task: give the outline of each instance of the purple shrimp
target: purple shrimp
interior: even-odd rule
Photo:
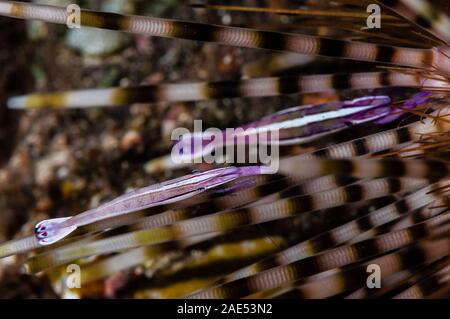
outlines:
[[[306,105],[289,108],[265,117],[259,120],[240,127],[231,132],[227,130],[212,134],[207,131],[184,135],[174,147],[172,153],[184,162],[208,153],[219,147],[229,145],[250,144],[250,143],[287,145],[297,143],[307,142],[325,134],[344,129],[350,124],[358,124],[378,120],[389,115],[392,111],[391,100],[388,96],[369,96],[347,101],[321,104],[317,105]]]
[[[39,222],[35,227],[35,235],[41,245],[48,245],[57,242],[74,231],[80,226],[92,223],[101,220],[129,213],[135,211],[147,208],[170,203],[189,198],[204,191],[232,181],[240,177],[274,173],[268,167],[260,166],[250,166],[238,167],[230,166],[232,167],[219,168],[203,172],[193,173],[189,175],[132,191],[121,196],[96,208],[84,212],[76,216],[46,220]]]

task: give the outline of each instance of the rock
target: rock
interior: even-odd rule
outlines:
[[[65,41],[69,47],[79,50],[83,55],[90,56],[105,56],[113,53],[121,49],[126,45],[130,38],[129,36],[123,33],[109,30],[103,30],[95,28],[83,27],[79,29],[72,29],[68,31]],[[128,1],[116,0],[104,0],[100,9],[100,10],[106,12],[111,12],[123,14],[130,14],[134,12],[134,5]]]
[[[71,155],[69,151],[65,150],[66,151],[61,151],[53,153],[44,158],[40,160],[36,163],[35,172],[35,180],[38,185],[46,185],[50,182],[56,178],[56,172],[58,168],[66,166],[67,167],[71,165],[72,161]]]
[[[142,142],[142,139],[140,135],[137,131],[131,130],[127,132],[126,132],[121,141],[121,148],[124,150],[128,150],[132,148]]]
[[[65,42],[71,48],[79,50],[83,55],[90,56],[103,56],[111,54],[119,50],[124,47],[127,41],[128,37],[122,33],[109,30],[103,30],[86,27],[81,27],[83,28],[69,30],[66,36]]]

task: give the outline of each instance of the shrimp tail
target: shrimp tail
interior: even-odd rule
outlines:
[[[54,243],[64,238],[77,229],[77,226],[65,226],[61,224],[72,217],[67,217],[65,218],[59,218],[44,220],[35,225],[35,235],[41,245],[49,245]]]

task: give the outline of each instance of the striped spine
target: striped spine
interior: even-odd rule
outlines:
[[[196,246],[190,246],[197,243],[196,238],[206,240],[206,242],[202,242],[203,246],[208,242],[223,242],[222,238],[230,235],[233,239],[233,233],[229,234],[212,233],[212,234],[203,235],[190,237],[185,239],[167,243],[146,247],[142,247],[130,250],[115,256],[109,257],[89,265],[82,267],[82,282],[85,283],[89,281],[93,281],[112,274],[118,271],[125,270],[145,263],[151,255],[152,259],[155,255],[153,247],[157,247],[157,252],[163,250],[165,254],[182,249],[185,251],[192,248],[196,251],[203,250]],[[324,216],[340,214],[339,218],[346,219],[358,214],[358,208],[353,204],[348,204],[325,210],[321,212]],[[319,213],[314,211],[307,214],[302,214],[291,219],[284,220],[283,224],[288,224],[291,231],[299,231],[297,224],[304,225],[303,221],[313,214]],[[288,246],[287,241],[279,245],[277,244],[280,239],[279,236],[273,236],[266,233],[265,239],[280,247]],[[364,205],[360,210],[366,208]],[[254,230],[261,230],[255,227]],[[156,257],[161,258],[161,256]]]
[[[224,232],[244,226],[263,223],[279,219],[286,218],[305,212],[333,207],[348,203],[356,202],[384,196],[401,190],[418,188],[427,184],[427,180],[395,179],[383,178],[351,185],[314,194],[280,200],[272,203],[226,211],[178,222],[170,225],[127,233],[109,238],[81,245],[73,245],[53,250],[49,253],[31,258],[27,263],[30,272],[35,272],[80,258],[88,256],[100,254],[147,245],[152,245],[172,241],[197,235],[215,232]]]
[[[395,72],[369,72],[365,73],[331,74],[259,78],[233,81],[163,84],[118,88],[96,89],[38,94],[25,95],[11,98],[8,102],[8,107],[14,109],[43,108],[77,108],[115,106],[137,103],[192,101],[215,99],[243,97],[266,97],[297,93],[312,93],[344,90],[349,89],[369,89],[393,86],[422,88],[429,90],[434,90],[450,89],[448,82],[444,79],[431,79],[423,77],[419,74],[411,74]]]
[[[406,229],[386,234],[351,245],[336,248],[318,255],[314,256],[281,266],[275,267],[268,270],[249,277],[232,281],[220,286],[197,293],[192,297],[201,299],[220,298],[240,298],[250,295],[259,291],[263,291],[275,288],[314,274],[356,263],[361,260],[400,248],[419,240],[435,234],[433,227],[442,223],[450,221],[450,214],[446,214],[434,218],[429,221],[415,225]],[[448,223],[444,230],[439,229],[438,233],[444,233],[450,231],[450,223]]]
[[[275,266],[286,264],[312,256],[324,250],[351,240],[367,231],[381,226],[396,220],[404,216],[411,211],[427,205],[437,199],[434,195],[429,193],[432,187],[428,187],[394,203],[371,212],[367,215],[353,220],[338,227],[308,240],[295,245],[267,259],[249,266],[237,272],[223,278],[221,282],[226,282],[255,274],[263,271]]]
[[[305,35],[270,31],[262,31],[245,28],[215,25],[140,16],[129,16],[111,13],[81,10],[81,26],[101,28],[145,35],[218,43],[232,46],[265,49],[340,58],[354,60],[385,63],[416,68],[429,69],[434,66],[446,73],[450,73],[450,59],[436,49],[417,49],[374,44],[362,42],[338,40]],[[0,14],[16,18],[41,20],[65,25],[70,17],[65,8],[27,3],[4,1],[0,1]]]
[[[393,297],[395,299],[421,299],[426,298],[431,295],[443,288],[447,294],[450,290],[450,264],[442,269],[418,282],[409,288]]]
[[[446,13],[435,8],[429,1],[423,0],[378,0],[378,2],[390,8],[397,13],[418,25],[438,38],[447,43],[450,43],[450,17]]]
[[[293,176],[306,178],[331,174],[350,176],[360,178],[375,178],[383,176],[393,176],[397,177],[404,176],[418,178],[424,178],[432,180],[438,180],[447,176],[449,172],[449,165],[447,162],[438,160],[412,160],[396,158],[374,159],[361,158],[351,159],[303,159],[301,156],[281,159],[279,165],[281,173],[289,173]]]
[[[387,277],[403,270],[419,266],[436,260],[450,252],[450,239],[446,239],[421,241],[414,245],[406,247],[397,252],[391,253],[364,263],[347,268],[340,269],[336,269],[305,279],[297,283],[299,285],[287,291],[277,297],[283,297],[283,295],[291,297],[314,298],[327,298],[349,290],[366,285],[367,275],[367,267],[371,264],[376,264],[380,266],[381,272],[381,277]]]

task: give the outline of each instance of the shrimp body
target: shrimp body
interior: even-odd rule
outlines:
[[[214,133],[200,132],[183,135],[172,150],[172,155],[176,156],[183,161],[190,161],[194,158],[202,156],[221,146],[246,144],[253,140],[265,144],[289,145],[311,141],[321,136],[347,128],[349,124],[354,125],[377,120],[388,116],[392,113],[391,100],[388,96],[369,96],[341,102],[295,106],[264,117],[259,120],[243,125],[232,132],[222,131],[217,137]],[[274,132],[278,132],[278,137],[274,137]]]
[[[48,245],[57,242],[71,233],[80,226],[90,224],[105,219],[129,213],[134,211],[170,203],[189,198],[204,191],[218,186],[234,180],[242,176],[248,176],[271,173],[269,169],[264,167],[258,166],[234,167],[233,166],[195,173],[171,180],[135,190],[120,196],[113,200],[97,207],[72,217],[60,218],[41,221],[35,227],[35,235],[41,245]]]

